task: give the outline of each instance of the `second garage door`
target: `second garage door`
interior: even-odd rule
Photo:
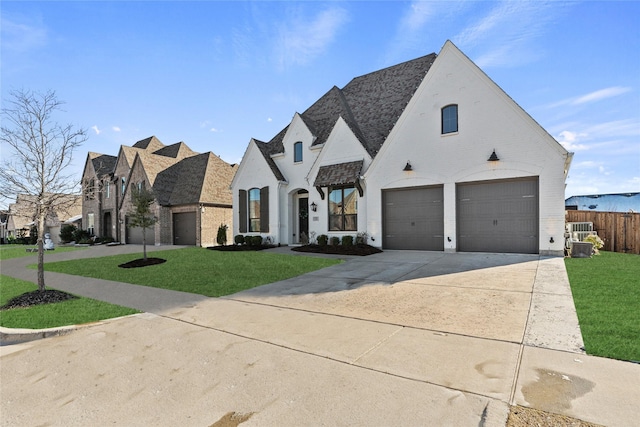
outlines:
[[[538,253],[538,177],[531,178],[459,184],[456,186],[457,212],[458,250],[470,252],[525,253]]]
[[[196,212],[186,212],[182,213],[173,213],[173,243],[176,245],[196,245]]]
[[[425,187],[385,190],[382,191],[383,213],[383,248],[390,249],[428,250],[439,251],[444,250],[443,186]]]

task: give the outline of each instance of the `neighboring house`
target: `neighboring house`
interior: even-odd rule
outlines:
[[[35,218],[36,208],[36,200],[35,196],[23,194],[19,194],[16,199],[16,203],[9,205],[9,209],[7,213],[6,228],[6,238],[12,238],[29,237],[31,228],[38,225]],[[58,244],[60,240],[59,236],[61,225],[66,221],[78,215],[82,212],[82,197],[79,195],[59,194],[53,198],[54,202],[45,220],[45,233],[50,233],[53,244]]]
[[[580,196],[572,196],[565,200],[565,208],[568,210],[579,210],[605,212],[609,212],[636,213],[640,212],[640,192],[633,192],[629,193],[609,194],[584,195]]]
[[[121,146],[117,157],[89,152],[83,175],[83,224],[92,234],[102,237],[109,237],[124,243],[142,243],[142,229],[128,227],[128,212],[132,209],[131,192],[133,186],[151,188],[157,198],[151,210],[159,220],[153,228],[146,231],[146,241],[150,244],[172,244],[206,246],[215,245],[218,227],[223,223],[229,226],[228,241],[231,241],[232,212],[230,184],[237,167],[225,162],[211,152],[201,154],[193,151],[183,142],[166,146],[154,136],[137,142],[132,146]]]
[[[8,210],[0,210],[0,244],[3,244],[7,243],[7,236],[8,238],[7,230],[7,226],[9,214]]]
[[[447,41],[438,55],[432,54],[355,78],[341,89],[334,87],[302,113],[296,113],[289,125],[268,142],[250,141],[232,185],[234,204],[234,234],[258,234],[271,237],[275,243],[295,244],[322,234],[337,236],[367,233],[370,244],[387,249],[506,252],[562,255],[564,242],[564,186],[572,156],[451,42]]]

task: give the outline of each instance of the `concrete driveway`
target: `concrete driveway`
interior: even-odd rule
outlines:
[[[521,404],[606,425],[630,425],[637,417],[639,366],[585,355],[562,259],[529,255],[473,254],[391,251],[361,258],[295,278],[249,290],[225,298],[188,301],[178,294],[173,306],[166,290],[147,314],[118,319],[83,328],[70,335],[2,348],[2,425],[88,425],[114,423],[128,425],[211,425],[232,419],[235,413],[250,416],[243,425],[409,425],[504,426],[509,404]],[[120,286],[116,297],[103,282],[86,281],[68,286],[105,299],[140,301],[140,287]],[[56,287],[64,289],[64,275],[51,275]],[[47,409],[33,411],[34,405]],[[285,247],[274,251],[289,252]]]

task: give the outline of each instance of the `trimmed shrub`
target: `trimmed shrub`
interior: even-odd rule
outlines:
[[[319,246],[327,246],[328,242],[328,236],[324,234],[320,235],[319,235],[317,239],[317,242]]]
[[[234,237],[234,241],[236,245],[241,245],[245,244],[245,236],[240,234]]]
[[[332,246],[338,246],[340,243],[340,238],[336,236],[332,236],[330,239],[330,242]]]
[[[353,244],[353,240],[354,240],[353,236],[349,235],[344,235],[346,236],[342,236],[341,243],[344,246],[352,246]]]
[[[262,236],[258,235],[254,236],[247,236],[245,239],[246,242],[248,238],[249,239],[249,245],[252,246],[261,246],[262,244]]]
[[[218,244],[223,246],[226,245],[227,241],[227,234],[228,226],[224,224],[221,224],[218,229],[217,234],[216,240]]]
[[[356,245],[362,245],[367,244],[368,238],[368,234],[365,232],[358,232],[355,241]]]
[[[73,232],[73,239],[71,239],[77,243],[80,243],[89,240],[91,236],[90,237],[90,233],[86,230],[83,230],[79,228]]]
[[[64,224],[61,228],[60,234],[59,234],[61,242],[64,243],[68,243],[72,241],[73,240],[73,236],[77,228],[75,225],[71,224]]]

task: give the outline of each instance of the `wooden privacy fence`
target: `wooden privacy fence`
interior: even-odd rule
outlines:
[[[640,254],[640,213],[597,212],[593,211],[568,210],[566,213],[566,222],[592,222],[594,230],[604,242],[603,250],[617,252]]]

